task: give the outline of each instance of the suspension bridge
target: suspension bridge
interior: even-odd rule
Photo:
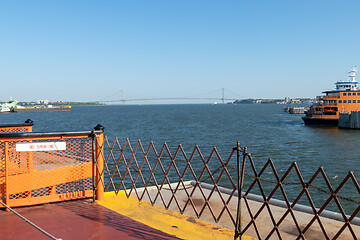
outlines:
[[[174,101],[191,101],[191,100],[199,102],[199,101],[208,102],[210,101],[215,102],[221,102],[223,105],[227,102],[246,98],[230,90],[223,88],[206,93],[204,93],[193,96],[183,97],[160,97],[142,96],[138,94],[134,94],[134,93],[127,90],[123,89],[98,101],[104,103],[111,103],[115,104],[119,103],[124,105],[129,102],[133,103],[140,102],[162,102],[167,101],[165,102]]]

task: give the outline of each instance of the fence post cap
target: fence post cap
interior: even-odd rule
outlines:
[[[105,128],[100,124],[97,124],[94,128],[94,130],[104,131]]]

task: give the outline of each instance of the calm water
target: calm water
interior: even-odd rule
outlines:
[[[202,153],[210,152],[212,146],[216,146],[223,158],[227,157],[238,140],[242,146],[247,146],[257,164],[257,169],[261,168],[269,156],[273,159],[280,174],[286,170],[292,162],[296,161],[306,182],[319,166],[323,166],[334,188],[347,175],[348,171],[353,171],[359,180],[360,166],[359,162],[360,152],[360,130],[347,130],[335,128],[313,127],[304,126],[300,115],[293,115],[283,112],[281,105],[143,105],[141,106],[74,106],[70,112],[16,113],[4,113],[0,115],[0,123],[20,123],[29,118],[34,121],[34,132],[90,130],[99,123],[105,127],[105,134],[112,140],[116,135],[122,143],[127,138],[134,142],[140,139],[146,146],[151,139],[159,147],[166,141],[170,147],[176,147],[180,142],[186,150],[191,152],[195,144],[199,145]],[[349,186],[340,193],[359,201],[359,195]]]

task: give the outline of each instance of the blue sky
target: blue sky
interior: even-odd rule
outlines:
[[[347,79],[347,73],[353,65],[360,65],[360,1],[354,1],[231,1],[193,0],[177,1],[173,0],[95,1],[0,1],[0,100],[16,99],[22,101],[30,101],[40,99],[78,101],[91,101],[103,99],[123,89],[137,97],[177,97],[196,96],[206,93],[225,88],[244,98],[315,97],[325,90],[334,89],[334,81]]]

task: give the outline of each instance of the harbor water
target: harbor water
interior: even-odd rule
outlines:
[[[288,168],[292,162],[296,162],[305,181],[309,181],[309,179],[319,167],[323,166],[325,171],[331,182],[332,186],[336,188],[349,171],[353,171],[358,180],[360,173],[360,166],[359,162],[360,152],[360,130],[340,129],[336,127],[313,127],[305,126],[300,116],[283,112],[283,105],[267,104],[243,104],[239,105],[225,104],[212,105],[208,104],[188,105],[147,105],[91,106],[75,106],[68,112],[1,113],[0,118],[1,124],[12,123],[21,123],[30,118],[34,121],[33,132],[69,131],[90,130],[99,123],[105,127],[105,134],[111,141],[117,136],[121,144],[128,138],[135,143],[139,138],[144,145],[148,145],[151,140],[159,149],[165,141],[171,149],[175,149],[180,143],[186,151],[191,152],[197,144],[204,155],[210,152],[213,146],[217,148],[221,156],[226,159],[239,140],[242,147],[246,146],[254,159],[259,171],[270,156],[273,160],[280,177]],[[359,194],[352,188],[344,186],[340,194],[359,202]],[[350,214],[359,204],[349,208]]]

